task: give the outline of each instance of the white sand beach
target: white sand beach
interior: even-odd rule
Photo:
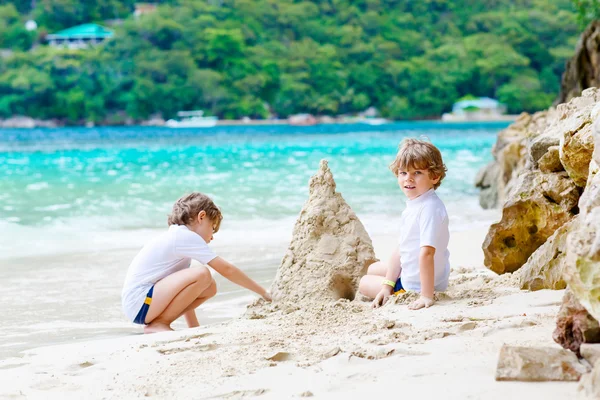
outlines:
[[[452,269],[450,287],[434,307],[418,311],[408,311],[406,304],[412,297],[410,293],[394,299],[384,307],[373,311],[369,302],[342,300],[308,309],[256,302],[242,317],[222,323],[152,335],[137,335],[39,348],[27,351],[20,357],[0,361],[0,397],[13,399],[152,398],[235,399],[242,398],[277,399],[307,397],[330,399],[418,396],[422,399],[557,399],[574,398],[577,388],[577,383],[536,383],[496,382],[494,378],[499,350],[503,344],[558,347],[551,337],[563,291],[522,292],[518,289],[516,276],[498,276],[483,268],[480,246],[486,233],[484,228],[452,233],[450,246]],[[384,259],[391,253],[395,242],[393,237],[375,236],[373,241],[377,256]]]

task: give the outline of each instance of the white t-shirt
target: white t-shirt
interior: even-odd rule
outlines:
[[[143,247],[130,264],[125,280],[122,292],[122,308],[128,318],[133,321],[139,312],[144,302],[149,289],[157,282],[167,276],[190,266],[192,258],[206,265],[217,256],[210,248],[202,237],[183,225],[170,225],[168,231],[157,237]]]
[[[446,208],[433,189],[429,191],[412,200],[407,200],[407,208],[403,211],[400,222],[399,250],[402,270],[400,274],[402,285],[405,289],[420,292],[421,288],[419,261],[420,248],[424,246],[430,246],[436,249],[434,257],[434,290],[443,291],[447,289],[450,269],[448,245],[449,240],[448,219]]]

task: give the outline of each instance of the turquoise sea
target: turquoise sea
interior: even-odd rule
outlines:
[[[71,128],[28,130],[0,130],[0,223],[6,228],[15,225],[30,227],[63,227],[85,225],[90,229],[120,230],[162,227],[173,201],[186,192],[197,190],[210,194],[229,220],[266,219],[271,220],[296,215],[306,198],[308,178],[316,171],[320,158],[328,159],[339,189],[358,214],[373,213],[395,215],[402,199],[394,178],[387,168],[402,137],[426,136],[441,149],[450,173],[439,190],[441,196],[450,203],[478,195],[472,181],[478,169],[492,158],[490,152],[496,133],[507,124],[471,124],[405,123],[373,127],[362,125],[324,125],[313,127],[268,126],[260,127],[226,127],[200,130],[135,127],[131,128]]]
[[[166,217],[175,199],[190,191],[201,191],[210,194],[226,216],[221,230],[215,237],[215,248],[266,282],[271,279],[291,234],[294,221],[308,195],[307,183],[323,158],[328,160],[340,192],[362,220],[371,235],[396,234],[398,218],[405,201],[388,167],[402,138],[426,136],[441,150],[449,172],[438,192],[449,210],[452,230],[467,229],[470,225],[488,223],[489,213],[479,207],[473,181],[478,170],[492,159],[491,150],[497,134],[507,123],[446,124],[437,122],[410,122],[379,126],[351,125],[219,127],[207,129],[174,129],[151,127],[127,127],[0,130],[0,277],[7,288],[0,295],[0,302],[8,306],[7,331],[12,333],[0,339],[0,355],[15,355],[16,351],[37,345],[106,335],[125,334],[135,330],[120,314],[120,285],[130,259],[147,240],[166,226]],[[223,303],[214,302],[213,314],[230,315],[223,309],[226,299],[233,301],[238,290],[224,282],[221,291]]]

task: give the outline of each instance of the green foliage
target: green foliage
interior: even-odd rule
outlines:
[[[34,35],[27,31],[16,8],[11,3],[6,5],[0,5],[0,48],[9,48],[17,50],[26,50],[30,48],[33,42]]]
[[[156,12],[136,18],[132,16],[135,0],[57,0],[15,1],[0,0],[0,47],[12,49],[14,55],[0,59],[0,118],[16,113],[39,118],[57,118],[72,124],[90,120],[100,123],[117,123],[129,118],[141,120],[157,113],[168,119],[183,109],[201,109],[224,118],[265,118],[271,113],[281,117],[302,112],[325,115],[357,113],[373,105],[388,118],[401,119],[437,118],[459,98],[489,96],[506,104],[510,112],[533,111],[548,107],[557,94],[565,62],[572,53],[579,33],[577,7],[569,0],[429,0],[415,1],[393,0],[163,0]],[[43,42],[44,34],[87,22],[97,22],[114,29],[116,37],[95,48],[79,51],[51,48]],[[36,35],[24,30],[24,22],[31,17],[40,25]],[[580,0],[575,4],[592,3],[600,0]]]
[[[112,20],[129,16],[134,8],[135,0],[95,0],[91,1],[71,0],[37,0],[35,9],[31,10],[33,19],[35,19],[39,25],[47,28],[51,31],[64,29],[73,26],[90,22],[99,22],[105,20]]]
[[[580,28],[584,29],[591,21],[600,19],[600,0],[573,0],[574,3],[577,10],[577,18]]]
[[[512,81],[502,86],[498,91],[498,100],[502,103],[507,105],[509,112],[516,113],[523,111],[532,112],[547,108],[551,105],[555,95],[548,93],[544,93],[541,89],[541,84],[539,80],[534,74],[528,75],[516,76]]]

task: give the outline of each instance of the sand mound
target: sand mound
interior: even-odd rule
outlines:
[[[336,185],[326,160],[322,160],[318,171],[309,181],[309,198],[302,209],[294,228],[291,242],[279,268],[271,289],[275,302],[300,303],[334,301],[341,299],[354,300],[359,281],[366,272],[368,266],[376,260],[371,240],[359,219],[336,189]]]

